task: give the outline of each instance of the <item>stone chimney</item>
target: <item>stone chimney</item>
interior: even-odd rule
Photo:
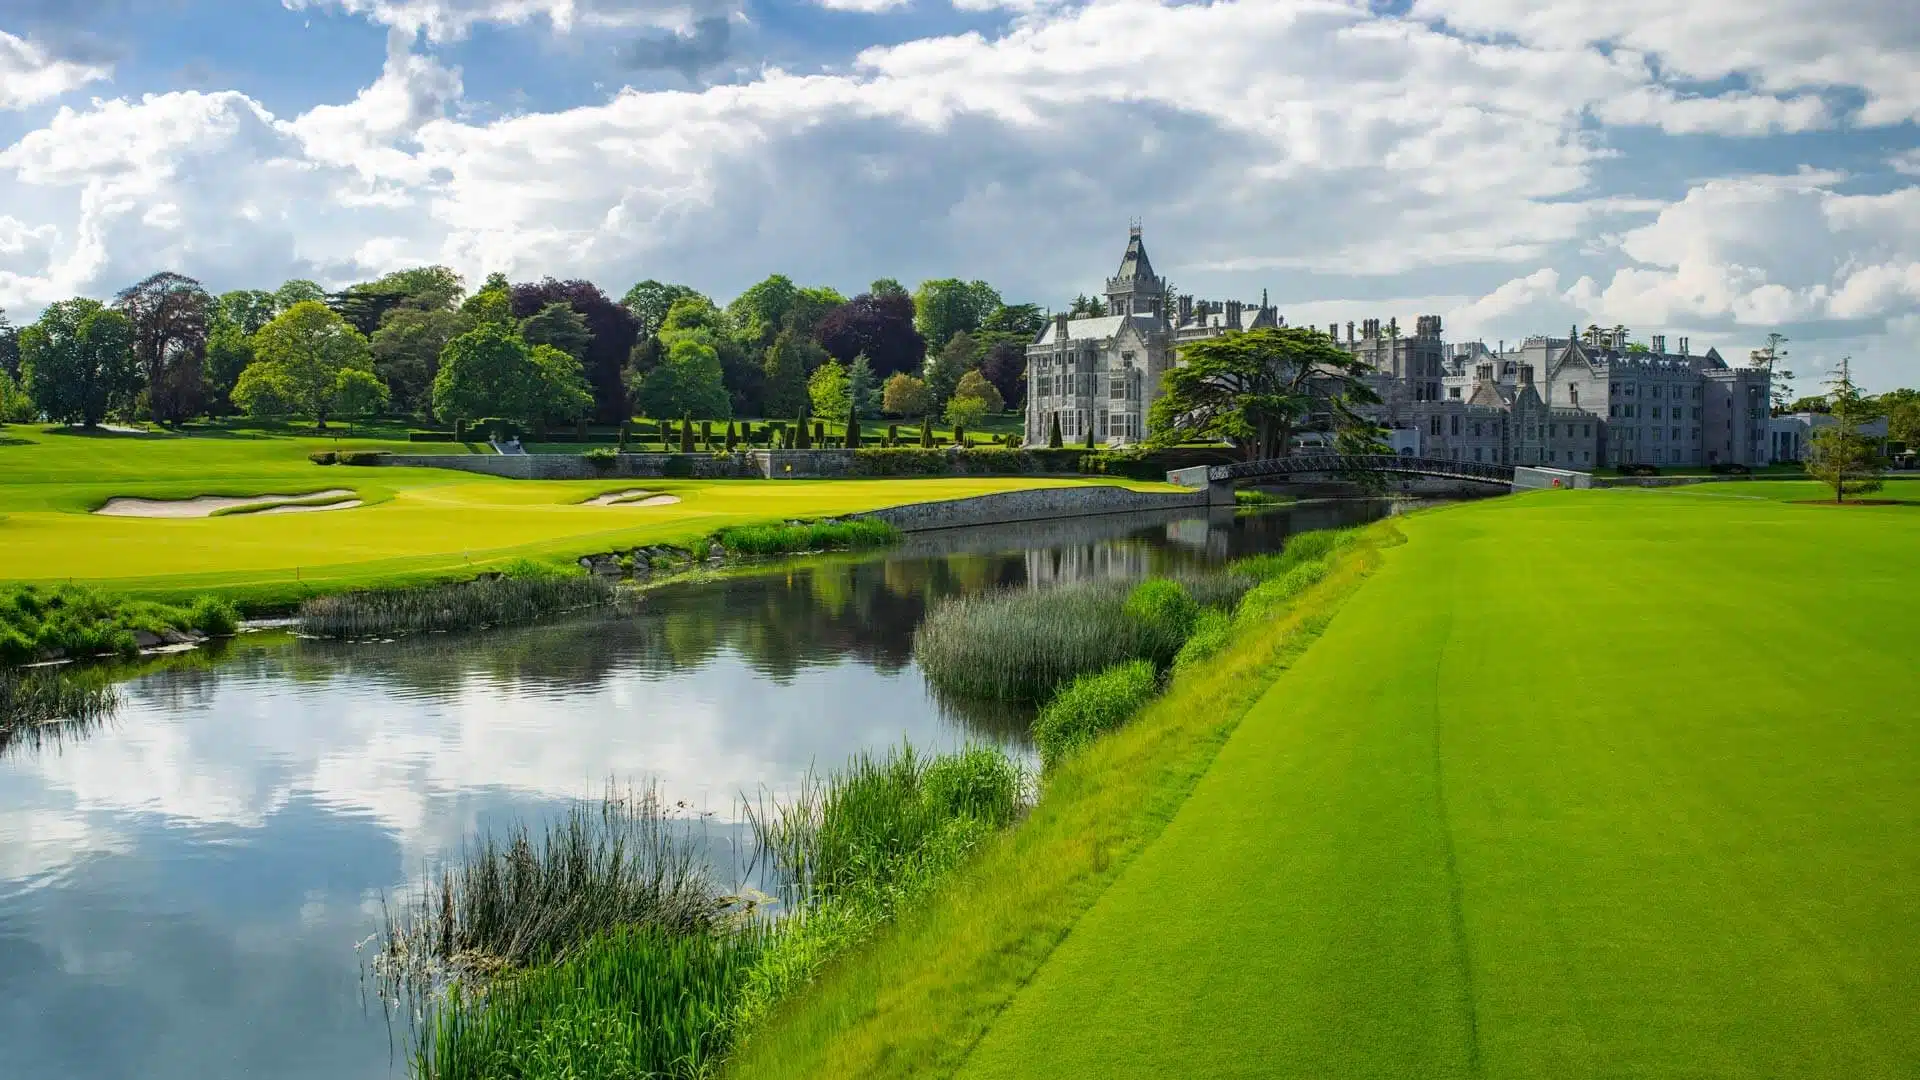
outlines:
[[[1521,363],[1518,367],[1519,384],[1522,389],[1533,387],[1534,377],[1534,369],[1531,363]]]
[[[1350,319],[1346,324],[1346,333],[1347,343],[1352,344],[1355,340],[1355,323]]]
[[[1666,353],[1666,340],[1665,335],[1653,335],[1651,338],[1651,347],[1653,352],[1660,354]]]
[[[1055,324],[1055,334],[1056,344],[1067,340],[1069,336],[1068,326],[1069,322],[1069,313],[1058,313],[1054,316]]]
[[[1686,336],[1679,337],[1679,356],[1686,357],[1690,355],[1689,348],[1689,340]]]
[[[1226,301],[1225,320],[1227,327],[1231,329],[1241,329],[1243,305],[1240,301],[1230,300]]]
[[[1391,333],[1397,338],[1398,334],[1397,317],[1391,317],[1388,321],[1388,326]]]
[[[1177,301],[1178,321],[1179,325],[1185,325],[1191,322],[1193,315],[1193,294],[1184,294],[1179,296]]]

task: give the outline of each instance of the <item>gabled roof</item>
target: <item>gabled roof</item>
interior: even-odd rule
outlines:
[[[1068,322],[1068,340],[1081,339],[1107,341],[1119,333],[1124,326],[1131,324],[1143,333],[1159,328],[1159,321],[1149,314],[1138,313],[1130,315],[1119,315],[1077,319]],[[1055,342],[1056,324],[1049,323],[1034,345],[1050,345]]]

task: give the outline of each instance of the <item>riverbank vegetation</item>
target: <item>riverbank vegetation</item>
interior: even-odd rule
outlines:
[[[1271,583],[1310,563],[1320,566],[1319,578],[1262,618],[1249,620],[1208,663],[1182,666],[1151,678],[1155,694],[1125,717],[1118,708],[1102,713],[1102,736],[1078,740],[1049,764],[1037,803],[1017,827],[986,842],[957,873],[950,888],[940,888],[774,1013],[729,1061],[728,1075],[742,1077],[914,1077],[951,1074],[980,1035],[1136,853],[1158,836],[1247,710],[1326,625],[1332,614],[1379,562],[1379,548],[1397,541],[1393,525],[1386,523],[1305,542],[1298,553],[1265,560],[1261,570]],[[1218,609],[1196,616],[1191,642],[1214,620],[1233,618]],[[1148,684],[1143,666],[1133,668],[1135,693]]]
[[[128,599],[81,586],[61,585],[43,588],[32,585],[0,586],[0,667],[60,658],[81,659],[134,655],[141,647],[179,643],[195,638],[232,635],[240,619],[232,604],[210,597],[201,597],[184,606]]]
[[[0,667],[0,755],[17,746],[38,746],[48,739],[60,739],[78,730],[91,728],[112,717],[119,707],[119,694],[111,680],[88,673],[74,673],[55,668],[19,670]]]
[[[537,838],[525,828],[480,843],[421,890],[414,905],[393,921],[376,967],[390,989],[428,1008],[413,1051],[416,1074],[440,1080],[460,1078],[703,1077],[786,997],[940,881],[973,849],[1016,819],[1031,790],[1017,767],[998,751],[981,748],[930,757],[904,747],[808,781],[791,799],[764,798],[746,811],[755,839],[754,879],[774,885],[781,896],[725,891],[697,855],[698,825],[651,793],[611,795],[597,806],[581,805]],[[771,919],[768,907],[784,904],[785,915]]]
[[[898,542],[902,534],[897,528],[885,522],[872,519],[851,519],[827,521],[726,527],[714,533],[714,540],[729,554],[751,556],[764,556],[837,550],[860,550],[887,546]]]
[[[396,634],[468,630],[523,623],[548,615],[614,604],[618,597],[615,583],[575,569],[519,559],[493,576],[457,583],[345,593],[314,598],[301,605],[296,623],[300,632],[309,636],[340,639],[372,638]]]

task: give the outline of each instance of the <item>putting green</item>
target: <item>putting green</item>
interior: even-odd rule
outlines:
[[[969,1077],[1915,1077],[1920,1065],[1920,697],[1913,686],[1920,629],[1920,512],[1905,506],[1837,509],[1675,492],[1565,490],[1460,506],[1404,519],[1407,539],[1243,721],[1165,832],[1121,873],[987,1031],[961,1073]]]
[[[0,441],[0,580],[74,580],[141,595],[180,596],[213,590],[259,604],[286,602],[313,591],[446,576],[519,557],[570,557],[644,543],[687,542],[729,524],[838,515],[908,503],[1088,481],[1041,478],[958,478],[825,481],[646,481],[647,490],[679,501],[589,506],[596,495],[634,489],[634,480],[513,481],[448,470],[313,466],[306,454],[315,449],[398,449],[394,443],[308,438],[79,435],[11,427]],[[249,514],[170,519],[102,516],[90,512],[117,496],[180,500],[200,496],[299,495],[348,488],[367,505],[325,513]]]

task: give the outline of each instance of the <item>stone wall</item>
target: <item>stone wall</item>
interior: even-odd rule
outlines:
[[[864,516],[888,522],[906,533],[1079,516],[1175,509],[1204,509],[1208,504],[1207,492],[1141,492],[1119,487],[1101,485],[1027,490],[908,505],[875,511]]]
[[[1518,490],[1553,488],[1589,488],[1593,486],[1593,477],[1591,473],[1542,467],[1516,466],[1513,489]]]

